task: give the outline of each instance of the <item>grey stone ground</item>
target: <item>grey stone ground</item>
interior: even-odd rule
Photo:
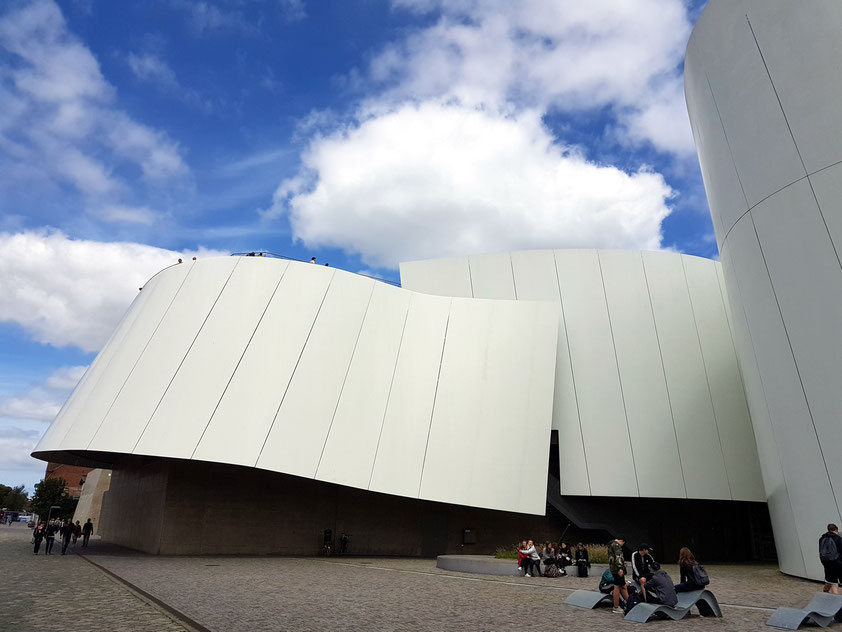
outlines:
[[[560,604],[574,588],[594,588],[597,578],[525,578],[469,575],[438,570],[433,560],[376,558],[192,557],[151,557],[96,542],[86,553],[89,559],[150,594],[210,630],[224,632],[336,630],[355,631],[548,630],[566,629],[588,632],[635,626],[606,609],[587,611]],[[18,620],[35,621],[49,615],[65,622],[64,630],[179,630],[162,614],[127,592],[81,558],[32,557],[26,541],[6,539],[0,530],[0,557],[12,560],[15,577],[0,577],[3,596],[15,595],[10,611]],[[704,619],[696,615],[680,622],[654,621],[647,628],[720,631],[769,630],[764,624],[775,606],[803,606],[822,585],[781,575],[774,566],[710,566],[712,588],[723,605],[724,620]],[[80,597],[61,585],[87,583],[91,597],[83,614],[103,624],[92,627],[73,617]],[[157,617],[161,627],[140,627],[145,617]],[[23,619],[25,609],[34,607],[40,616]],[[678,577],[674,567],[664,566],[671,575]]]
[[[25,525],[0,526],[0,630],[26,632],[59,631],[88,632],[187,632],[185,628],[159,609],[143,600],[81,557],[74,554],[61,555],[61,543],[57,540],[51,556],[45,555],[43,542],[40,555],[34,555],[30,542],[31,532]],[[76,546],[81,547],[81,538]]]

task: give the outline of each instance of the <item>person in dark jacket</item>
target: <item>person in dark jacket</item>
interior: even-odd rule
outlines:
[[[819,542],[820,560],[824,568],[825,579],[824,592],[829,592],[833,594],[839,594],[838,586],[842,578],[842,536],[839,535],[837,525],[831,523],[827,525],[827,532],[820,537]],[[836,559],[831,559],[822,553],[823,544],[825,544],[825,539],[829,539],[831,543],[835,545],[836,553]]]
[[[646,602],[646,583],[652,576],[655,570],[655,561],[650,552],[649,544],[641,543],[637,550],[633,553],[631,558],[633,579],[639,583],[641,587],[642,598]]]
[[[565,542],[560,542],[557,552],[558,566],[563,576],[567,576],[566,567],[572,564],[572,552],[569,545]]]
[[[72,540],[72,544],[74,547],[78,539],[82,534],[82,527],[79,520],[77,520],[74,526],[74,532]]]
[[[93,526],[92,522],[89,517],[82,529],[83,539],[83,547],[87,547],[91,535],[93,531]]]
[[[662,604],[673,607],[678,603],[677,595],[672,580],[665,571],[658,569],[652,573],[647,582],[646,601]]]
[[[55,538],[58,528],[54,521],[50,521],[50,523],[46,526],[45,535],[46,540],[45,549],[45,554],[50,556],[54,544]]]
[[[44,537],[45,537],[46,527],[45,523],[43,521],[33,530],[34,548],[34,554],[38,555],[40,548],[41,544]]]
[[[577,567],[579,577],[588,577],[588,570],[591,566],[589,560],[589,554],[583,543],[579,542],[576,547],[574,561]]]
[[[61,527],[60,531],[62,542],[62,555],[65,555],[67,549],[75,530],[72,520],[67,519]]]
[[[675,592],[689,592],[695,590],[700,590],[705,588],[703,585],[699,584],[696,578],[695,568],[698,563],[690,549],[686,547],[680,548],[678,564],[680,569],[680,583],[675,585]]]

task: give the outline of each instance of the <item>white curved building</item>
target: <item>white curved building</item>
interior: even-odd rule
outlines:
[[[156,553],[313,552],[326,525],[358,533],[357,552],[426,554],[462,550],[480,534],[483,551],[522,536],[524,528],[537,535],[565,525],[542,517],[549,507],[585,528],[621,529],[656,542],[709,536],[680,524],[702,505],[668,505],[663,499],[720,501],[706,508],[738,521],[764,495],[717,262],[674,254],[584,250],[520,252],[403,264],[401,288],[337,269],[265,257],[214,258],[172,266],[150,279],[32,454],[40,458],[114,468],[100,530],[110,540]],[[188,536],[197,524],[225,522],[230,513],[255,511],[261,520],[285,521],[291,538],[271,542]],[[661,498],[655,510],[622,502]],[[597,508],[575,498],[603,497]],[[395,536],[395,515],[404,516],[404,525]],[[734,529],[723,519],[722,533]]]
[[[838,331],[842,320],[842,112],[842,5],[836,0],[710,0],[688,43],[685,67],[685,91],[733,313],[738,355],[743,373],[781,569],[789,574],[822,578],[816,542],[828,522],[842,523],[842,460],[837,456],[842,444],[842,337]]]

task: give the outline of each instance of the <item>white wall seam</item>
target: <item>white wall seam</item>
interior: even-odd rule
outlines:
[[[614,360],[617,372],[618,381],[623,409],[623,413],[626,424],[629,450],[631,456],[634,473],[634,479],[638,497],[640,496],[640,488],[635,460],[634,451],[628,417],[628,414],[623,387],[623,381],[617,356],[616,343],[613,331],[613,326],[611,319],[610,307],[608,301],[600,255],[600,251],[596,250],[596,254],[602,288],[602,295],[604,300],[614,355]]]
[[[729,491],[729,496],[733,501],[734,497],[732,490],[728,468],[728,463],[725,457],[725,452],[723,446],[715,404],[713,400],[713,394],[710,383],[707,364],[699,330],[698,321],[692,295],[687,277],[686,270],[684,263],[684,255],[680,255],[683,276],[693,318],[694,329],[699,347],[700,355],[702,359],[702,365],[705,375],[707,390],[714,422],[714,428],[716,432],[717,441],[719,445],[726,476],[726,481]]]
[[[132,449],[132,454],[138,446],[161,403],[162,402],[179,371],[194,345],[208,319],[213,312],[214,308],[225,290],[232,276],[240,263],[240,259],[238,259],[228,275],[223,285],[193,338],[184,355],[175,370],[145,425],[138,437]]]
[[[677,431],[675,425],[675,417],[668,383],[665,369],[660,337],[658,330],[657,320],[654,316],[654,306],[652,303],[651,293],[643,252],[639,253],[645,282],[646,283],[648,300],[653,319],[653,323],[661,366],[664,384],[672,422],[672,428],[674,437],[682,475],[682,481],[684,489],[684,498],[688,497],[684,465],[681,456],[681,450],[677,435]]]
[[[185,283],[194,269],[194,265],[190,264],[191,266],[184,278],[179,285],[179,287],[173,295],[166,309],[144,345],[143,348],[133,364],[132,368],[127,375],[101,420],[86,446],[87,450],[96,438],[105,420],[108,416],[114,404],[119,398],[125,386],[131,378],[135,368],[143,356],[149,344],[154,337],[160,326],[165,320],[170,309]]]
[[[225,386],[220,394],[216,404],[189,458],[193,459],[197,449],[201,442],[217,411],[219,406],[227,391],[230,384],[250,346],[255,334],[260,326],[271,303],[290,265],[287,265],[282,272],[259,318],[252,331],[248,341],[244,347],[242,352]]]
[[[317,321],[325,300],[329,292],[334,278],[336,274],[334,270],[324,292],[317,311],[311,324],[304,342],[299,353],[297,360],[288,380],[272,421],[268,429],[260,450],[253,466],[256,467],[259,461],[273,428],[290,385],[294,377],[302,356],[305,352],[310,336]]]

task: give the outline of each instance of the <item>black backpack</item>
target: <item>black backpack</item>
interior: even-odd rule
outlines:
[[[705,586],[709,585],[710,581],[709,577],[704,567],[699,564],[693,565],[693,571],[695,578],[695,583],[700,586]]]
[[[821,537],[819,544],[819,551],[820,561],[824,563],[828,563],[836,561],[839,559],[839,553],[835,538],[828,534],[826,534]]]
[[[628,614],[636,605],[642,602],[641,595],[635,590],[633,586],[628,586],[628,598],[625,603],[624,610],[624,615]]]

